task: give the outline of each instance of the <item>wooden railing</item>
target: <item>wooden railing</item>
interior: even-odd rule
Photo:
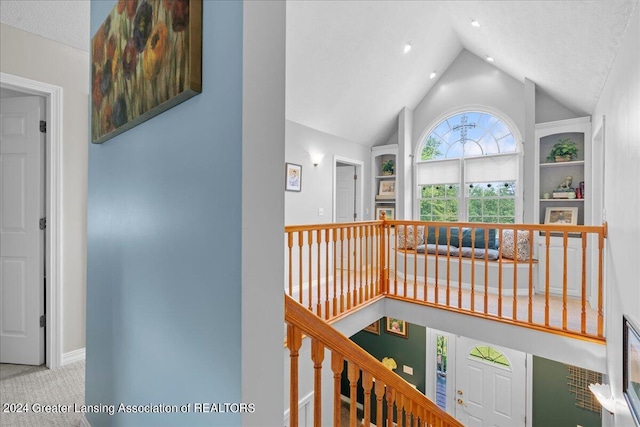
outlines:
[[[286,277],[285,292],[301,304],[326,320],[334,319],[346,312],[369,302],[382,295],[380,281],[382,277],[380,269],[381,261],[380,251],[384,249],[382,242],[385,226],[382,221],[371,221],[342,224],[325,224],[319,225],[289,226],[285,227],[286,239],[285,259],[286,267]]]
[[[395,425],[409,427],[427,426],[440,427],[456,426],[463,427],[460,423],[400,377],[388,369],[383,364],[293,299],[285,294],[285,321],[287,325],[287,345],[290,355],[290,399],[289,426],[299,426],[298,402],[299,354],[304,334],[310,339],[311,353],[314,375],[313,393],[314,399],[313,424],[317,427],[325,425],[341,426],[341,377],[346,364],[347,375],[350,390],[349,419],[349,427],[370,426],[372,422],[372,414],[376,417],[375,422],[378,426],[391,426]],[[333,420],[322,420],[322,372],[325,353],[325,348],[331,352],[330,368],[333,374]],[[358,419],[356,393],[360,379],[364,394],[362,420]],[[381,419],[386,410],[386,420]]]
[[[554,333],[604,342],[603,257],[607,225],[597,226],[457,223],[387,220],[286,227],[286,293],[319,317],[331,321],[378,298],[387,297],[491,319]],[[420,245],[403,245],[402,236],[420,235],[420,228],[425,230],[425,253],[421,252]],[[509,234],[517,242],[509,255],[505,243]],[[475,254],[469,258],[460,250],[461,245]],[[490,250],[497,240],[500,248],[493,251],[494,259],[490,259]]]

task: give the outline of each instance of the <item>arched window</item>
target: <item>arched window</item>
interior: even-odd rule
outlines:
[[[417,183],[419,187],[418,198],[418,214],[420,220],[433,221],[461,221],[495,223],[516,223],[519,201],[518,182],[520,162],[516,137],[508,124],[491,113],[480,111],[463,111],[454,114],[437,123],[427,134],[419,148],[416,165]]]
[[[469,353],[468,358],[478,360],[488,364],[496,365],[503,368],[508,369],[512,369],[510,363],[504,354],[497,349],[489,346],[484,345],[474,347]]]

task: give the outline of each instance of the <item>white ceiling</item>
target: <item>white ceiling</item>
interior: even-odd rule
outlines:
[[[490,54],[495,60],[495,66],[520,81],[526,77],[577,114],[590,114],[594,108],[627,27],[628,21],[639,0],[545,1],[506,0],[486,1],[313,1],[287,1],[286,92],[286,118],[306,126],[369,146],[383,144],[393,135],[398,112],[404,107],[414,108],[438,79],[429,80],[428,75],[435,70],[441,75],[464,48],[482,58]],[[0,0],[0,21],[85,51],[89,49],[89,2],[85,0]],[[403,47],[409,40],[414,48],[407,54],[402,53]],[[481,22],[480,29],[470,26],[471,18]]]

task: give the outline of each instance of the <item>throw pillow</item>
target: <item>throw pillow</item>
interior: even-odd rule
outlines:
[[[398,249],[413,249],[417,246],[424,244],[424,226],[404,225],[398,225],[396,226],[398,237]]]
[[[517,239],[514,239],[514,230],[503,230],[500,245],[500,250],[504,259],[515,259],[516,255],[516,247],[517,249],[517,261],[525,261],[529,260],[530,254],[529,246],[530,232],[527,230],[517,230]]]

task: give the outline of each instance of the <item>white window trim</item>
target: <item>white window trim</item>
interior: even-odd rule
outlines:
[[[513,120],[507,115],[498,109],[484,105],[465,105],[446,111],[433,119],[420,135],[415,145],[412,166],[415,198],[413,196],[413,218],[420,218],[420,190],[417,178],[417,164],[421,163],[420,158],[422,146],[425,139],[435,128],[436,126],[448,117],[468,111],[483,112],[494,116],[505,123],[509,127],[516,142],[516,153],[519,159],[518,164],[515,207],[515,223],[522,223],[524,202],[523,198],[524,176],[524,163],[523,159],[524,153],[523,140],[519,129]],[[464,172],[461,164],[460,182],[460,190],[458,214],[458,221],[461,221],[461,212],[466,218],[467,206],[467,199]],[[495,155],[510,154],[512,153],[502,153]],[[461,162],[465,158],[460,158]]]

